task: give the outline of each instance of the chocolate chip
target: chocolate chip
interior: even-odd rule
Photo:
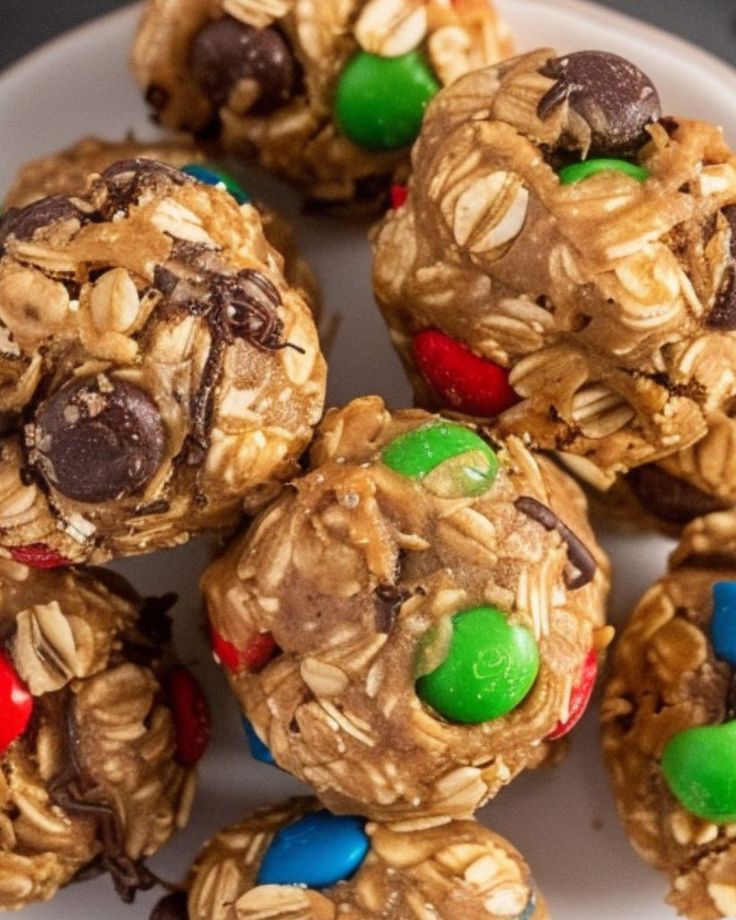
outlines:
[[[597,569],[597,565],[593,556],[574,532],[570,530],[548,506],[529,496],[521,496],[514,502],[515,508],[543,526],[548,531],[557,531],[567,545],[567,553],[569,561],[576,570],[578,574],[572,577],[566,574],[564,579],[569,590],[575,590],[589,583],[593,578]]]
[[[730,205],[723,208],[721,212],[728,222],[731,231],[730,242],[730,261],[725,270],[721,285],[706,321],[707,327],[729,331],[736,330],[736,205]]]
[[[167,89],[157,84],[149,84],[145,92],[145,101],[154,109],[156,113],[161,113],[167,106],[170,100],[170,94]]]
[[[22,241],[30,241],[37,230],[54,224],[58,222],[76,219],[81,222],[85,219],[83,213],[71,203],[69,199],[61,195],[55,195],[32,203],[23,208],[11,208],[0,221],[0,249],[4,246],[5,241],[11,236]]]
[[[222,18],[208,23],[197,35],[191,47],[190,64],[193,78],[217,109],[226,104],[233,88],[240,80],[252,80],[256,87],[257,95],[250,109],[251,113],[259,115],[267,114],[288,101],[294,93],[298,75],[298,65],[288,44],[279,32],[273,27],[257,29],[227,15]]]
[[[84,502],[102,502],[132,495],[145,487],[159,467],[165,451],[166,439],[164,426],[155,403],[142,389],[124,380],[87,378],[65,386],[39,407],[31,431],[31,458],[47,480],[66,497]]]
[[[149,188],[156,188],[167,182],[180,186],[193,181],[188,175],[166,164],[147,158],[134,158],[115,162],[102,172],[101,179],[106,188],[109,200],[102,210],[103,216],[110,220],[117,211],[127,212],[131,205],[137,203],[144,191]]]
[[[659,119],[661,112],[660,102],[656,88],[647,76],[632,63],[613,54],[597,51],[583,51],[548,61],[539,71],[542,75],[555,79],[555,83],[539,102],[537,111],[540,118],[545,119],[561,104],[568,101],[571,111],[558,145],[563,149],[580,152],[584,156],[624,156],[633,153],[647,140],[646,125]]]
[[[150,920],[187,920],[188,916],[187,897],[186,892],[176,892],[163,898],[154,908],[150,916]]]
[[[668,523],[683,525],[698,517],[726,507],[722,502],[685,481],[674,476],[654,464],[647,464],[630,471],[625,479],[645,510]]]
[[[381,584],[374,589],[375,628],[380,633],[389,634],[392,628],[400,607],[409,596],[409,592],[390,584]]]

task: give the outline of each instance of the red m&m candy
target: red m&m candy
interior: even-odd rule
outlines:
[[[69,560],[43,543],[36,543],[23,546],[9,548],[11,556],[15,561],[33,568],[42,569],[49,569],[72,564]]]
[[[246,645],[242,650],[238,648],[211,628],[212,645],[214,653],[223,665],[234,674],[246,669],[252,673],[259,672],[278,654],[280,650],[271,632],[257,633],[250,637]]]
[[[417,368],[444,407],[453,409],[468,415],[480,417],[496,417],[519,400],[508,382],[508,371],[494,362],[477,356],[466,346],[436,329],[426,329],[413,338],[412,349]]]
[[[0,651],[0,754],[4,753],[13,742],[23,734],[29,722],[33,709],[33,698],[18,676],[9,657]]]
[[[590,701],[597,677],[598,669],[598,655],[596,649],[591,649],[585,659],[580,679],[577,684],[573,687],[570,699],[568,717],[564,721],[560,721],[554,730],[547,736],[547,740],[556,740],[567,734],[578,722],[582,717]]]
[[[166,675],[165,688],[172,714],[176,737],[177,759],[183,767],[192,767],[199,761],[208,746],[211,735],[210,714],[204,694],[198,682],[188,670],[181,666],[174,666]]]

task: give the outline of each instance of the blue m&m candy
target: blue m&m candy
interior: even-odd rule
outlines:
[[[316,889],[326,888],[351,878],[363,863],[370,847],[370,841],[365,831],[366,820],[358,817],[333,815],[325,809],[309,814],[280,830],[275,836],[263,859],[256,881],[256,885],[301,885]]]
[[[716,656],[736,667],[736,580],[727,582],[718,582],[713,585],[713,615],[711,621],[711,636]]]
[[[251,197],[235,179],[225,171],[215,166],[192,163],[183,167],[182,172],[205,184],[213,186],[224,185],[240,206],[251,201]]]
[[[274,758],[266,744],[260,739],[252,725],[245,717],[241,717],[248,744],[251,754],[253,758],[267,764],[272,765],[276,764]]]

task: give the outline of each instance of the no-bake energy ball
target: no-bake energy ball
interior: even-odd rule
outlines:
[[[416,410],[390,413],[378,397],[366,397],[327,414],[312,448],[310,467],[206,573],[203,579],[216,654],[223,663],[248,719],[279,765],[311,784],[331,810],[400,822],[422,816],[437,822],[470,815],[525,767],[539,764],[581,715],[594,683],[599,650],[609,640],[603,610],[607,587],[607,563],[587,523],[585,502],[577,486],[547,460],[534,458],[515,437],[495,447],[470,428]]]
[[[575,470],[602,489],[627,470],[678,454],[679,475],[703,488],[717,489],[713,468],[698,479],[686,452],[703,442],[719,412],[727,412],[735,395],[736,306],[734,230],[736,226],[736,161],[719,128],[698,121],[662,116],[656,87],[634,64],[602,51],[584,51],[564,56],[546,48],[464,77],[438,95],[429,108],[413,157],[414,173],[406,203],[388,215],[376,238],[375,284],[378,300],[421,404],[497,421],[500,434],[529,434],[537,446],[558,451]],[[723,465],[722,434],[710,448],[710,467]]]
[[[154,911],[150,920],[255,920],[259,918],[302,918],[308,920],[368,920],[379,916],[388,920],[406,920],[410,917],[431,917],[437,920],[548,920],[547,908],[522,857],[509,843],[473,821],[453,821],[438,827],[400,831],[350,816],[336,816],[324,811],[314,799],[300,799],[255,813],[214,838],[197,858],[187,881],[188,891],[169,896]]]
[[[121,579],[108,573],[90,574],[75,570],[40,572],[0,556],[0,911],[20,908],[33,901],[49,899],[64,884],[108,870],[121,897],[128,901],[156,881],[142,863],[186,823],[194,792],[194,765],[204,751],[209,735],[206,704],[191,674],[170,662],[162,646],[168,637],[167,600],[142,602]]]
[[[191,133],[199,140],[258,163],[304,188],[311,197],[331,201],[378,199],[387,192],[395,169],[408,161],[408,148],[417,136],[426,104],[440,88],[468,71],[494,62],[511,53],[511,39],[489,0],[196,0],[148,0],[133,51],[134,70],[150,105],[163,125]]]
[[[211,184],[223,184],[240,205],[251,201],[249,193],[221,166],[207,161],[202,151],[186,143],[164,141],[145,143],[130,139],[114,142],[87,137],[68,148],[26,163],[19,171],[4,201],[4,209],[23,207],[45,197],[56,195],[74,196],[84,194],[91,173],[101,173],[116,161],[140,158],[156,160],[185,171],[194,177]],[[308,294],[315,314],[319,309],[319,289],[314,273],[299,253],[291,226],[282,217],[258,200],[254,204],[259,213],[266,238],[278,255],[283,257],[282,271],[288,283]]]
[[[244,500],[256,502],[291,475],[321,413],[326,375],[312,316],[300,291],[289,286],[281,272],[282,260],[266,241],[258,212],[227,192],[156,161],[141,158],[117,162],[93,178],[84,195],[55,195],[6,213],[0,227],[0,542],[20,561],[42,566],[145,552],[179,543],[200,530],[228,528],[239,518]]]
[[[695,920],[710,920],[736,916],[736,786],[734,782],[736,740],[736,516],[720,512],[689,524],[670,562],[670,570],[641,599],[615,650],[603,707],[603,746],[621,816],[634,847],[646,861],[667,872],[672,883],[668,901],[682,914]]]

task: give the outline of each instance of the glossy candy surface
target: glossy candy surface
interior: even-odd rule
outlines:
[[[336,92],[335,113],[340,130],[353,142],[368,150],[391,150],[410,145],[418,136],[426,105],[441,87],[422,53],[415,50],[399,57],[388,58],[360,51],[349,61],[340,77]]]
[[[218,167],[209,164],[205,165],[196,163],[185,165],[182,171],[205,184],[213,186],[224,185],[228,192],[234,197],[238,204],[242,205],[252,201],[251,197],[245,190],[230,174]]]
[[[573,688],[571,693],[567,718],[559,723],[553,731],[547,736],[547,740],[556,740],[568,734],[580,720],[584,714],[590,701],[595,685],[598,673],[598,655],[596,649],[591,649],[585,659],[580,679]]]
[[[365,832],[365,820],[357,817],[333,815],[324,809],[310,814],[283,828],[276,834],[262,861],[256,881],[257,885],[300,885],[317,889],[328,887],[349,879],[362,865],[371,844]]]
[[[32,568],[43,569],[49,569],[71,564],[69,560],[54,550],[42,543],[36,543],[23,546],[9,548],[10,555],[15,561]]]
[[[494,362],[477,356],[466,346],[438,330],[426,329],[414,336],[412,346],[413,354],[418,370],[443,406],[473,416],[488,418],[496,417],[519,400],[508,382],[508,371]]]
[[[186,767],[192,767],[199,761],[205,752],[211,737],[210,713],[203,691],[194,677],[187,669],[181,666],[174,666],[166,676],[165,687],[172,714],[176,737],[177,759],[180,764]]]
[[[268,747],[260,738],[255,731],[250,721],[244,717],[241,717],[244,730],[250,751],[253,758],[266,764],[270,765],[274,765],[275,761]]]
[[[504,716],[516,707],[530,691],[539,670],[539,650],[533,634],[526,627],[511,625],[502,611],[492,607],[478,607],[455,615],[451,621],[452,633],[443,640],[447,644],[445,657],[437,667],[419,677],[415,686],[418,696],[448,720],[475,724]],[[441,630],[436,628],[426,635],[420,653],[419,671],[424,671],[423,661],[431,660],[437,653],[437,647],[443,644]]]
[[[278,655],[279,649],[270,632],[254,634],[248,641],[244,649],[240,649],[211,628],[211,638],[213,651],[222,664],[232,672],[237,673],[245,669],[255,673],[263,669],[274,656]]]
[[[662,759],[662,768],[670,790],[686,810],[701,818],[720,824],[734,822],[736,816],[736,720],[724,724],[689,728],[675,735],[666,745]]]
[[[473,431],[459,424],[442,421],[434,421],[397,437],[383,451],[382,460],[389,468],[408,478],[424,482],[430,491],[443,497],[477,496],[486,492],[492,484],[498,471],[498,460],[491,448]]]
[[[609,171],[617,171],[629,176],[641,182],[645,181],[650,176],[650,172],[645,168],[621,159],[609,158],[593,158],[578,163],[574,163],[562,168],[559,173],[560,182],[564,185],[570,185],[584,180],[599,173]]]
[[[718,582],[713,585],[713,613],[710,626],[713,645],[716,656],[736,667],[736,582]]]
[[[33,709],[33,698],[21,681],[10,659],[4,652],[0,651],[0,754],[4,753],[13,742],[23,734],[29,722]]]

